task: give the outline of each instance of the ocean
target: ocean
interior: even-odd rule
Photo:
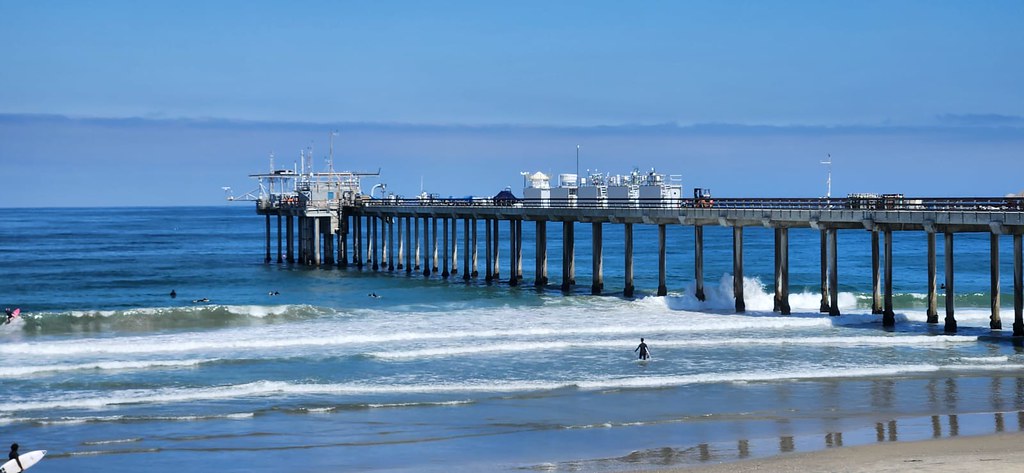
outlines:
[[[7,399],[0,406],[0,442],[19,442],[22,451],[45,449],[49,453],[33,472],[219,471],[224,472],[321,471],[414,472],[469,471],[623,471],[698,464],[851,445],[1022,430],[1024,426],[1024,353],[1010,344],[989,340],[989,285],[989,235],[956,235],[957,334],[942,335],[943,297],[939,324],[925,324],[926,262],[923,232],[894,234],[895,330],[883,330],[879,316],[871,315],[870,232],[839,232],[840,317],[819,314],[819,234],[809,229],[790,230],[791,316],[772,313],[773,232],[760,227],[745,230],[745,314],[733,312],[731,229],[705,227],[706,303],[693,298],[693,228],[669,227],[668,297],[657,297],[657,232],[654,226],[635,225],[636,298],[623,299],[622,226],[605,225],[605,294],[590,296],[590,225],[576,226],[576,285],[570,295],[560,292],[561,225],[548,224],[549,287],[533,288],[533,223],[524,223],[524,281],[520,287],[413,273],[264,264],[263,220],[248,203],[212,207],[144,208],[4,209],[0,214],[0,305],[22,308],[22,317],[0,328],[0,383]],[[1004,339],[1013,323],[1010,239],[1001,245]],[[502,224],[502,278],[508,275],[507,224]],[[643,336],[653,359],[640,364],[634,350]]]

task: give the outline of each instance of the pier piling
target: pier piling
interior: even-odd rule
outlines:
[[[733,285],[735,301],[735,311],[739,313],[745,312],[744,288],[743,271],[743,227],[739,225],[733,225]]]
[[[698,301],[705,301],[703,270],[703,226],[699,225],[694,225],[694,231],[695,249],[694,264],[695,274],[694,278],[695,282],[695,296]]]
[[[926,323],[938,324],[937,301],[937,275],[936,252],[936,241],[935,232],[926,230],[927,244],[927,302]]]
[[[624,292],[624,297],[631,299],[634,295],[633,255],[633,223],[624,223],[625,239],[624,246],[625,252],[624,273],[625,277]]]
[[[658,265],[659,269],[659,283],[657,291],[658,296],[667,296],[666,273],[666,225],[661,223],[658,227],[659,255],[659,261]]]
[[[546,232],[547,226],[547,222],[543,220],[537,220],[535,223],[536,249],[535,260],[536,258],[535,281],[535,287],[544,287],[548,284],[547,263],[547,236]]]
[[[885,283],[884,305],[883,316],[883,327],[895,327],[895,316],[893,308],[893,282],[892,273],[893,269],[892,260],[892,252],[893,242],[891,229],[887,228],[883,230],[884,240],[884,251]]]
[[[990,236],[990,285],[991,302],[990,329],[999,331],[1002,327],[1000,315],[1000,291],[999,250],[999,233],[992,233]]]
[[[879,242],[879,232],[874,227],[871,231],[871,249],[872,271],[872,314],[879,315],[883,313],[881,293],[881,272]]]
[[[945,321],[944,332],[949,333],[955,333],[957,330],[957,324],[954,314],[955,299],[954,280],[954,270],[953,266],[954,262],[953,249],[953,233],[948,230],[944,233],[945,239],[945,294]]]
[[[595,222],[591,224],[592,228],[592,281],[591,294],[598,295],[602,293],[603,289],[603,225],[599,222]]]

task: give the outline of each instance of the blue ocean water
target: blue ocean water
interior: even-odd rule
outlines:
[[[746,314],[733,314],[731,229],[705,227],[706,303],[693,299],[693,233],[690,227],[669,227],[669,297],[657,297],[657,227],[635,226],[637,298],[622,299],[622,232],[620,226],[604,226],[605,295],[590,296],[590,225],[576,227],[576,286],[569,296],[560,292],[560,225],[548,224],[549,288],[533,288],[533,223],[524,224],[524,284],[520,287],[399,272],[263,264],[263,221],[249,205],[193,208],[7,209],[0,213],[0,305],[22,308],[22,318],[0,328],[0,381],[7,399],[0,407],[0,440],[50,452],[37,471],[277,471],[285,465],[292,471],[618,471],[709,462],[862,443],[1024,429],[1024,354],[1012,345],[978,339],[989,331],[989,235],[956,235],[957,335],[942,335],[942,325],[925,324],[926,261],[923,233],[896,233],[894,253],[897,328],[885,331],[871,314],[870,233],[844,230],[839,233],[840,317],[818,314],[819,233],[791,229],[791,317],[772,313],[773,232],[757,227],[744,231]],[[1008,237],[1001,247],[1005,336],[1013,320],[1010,245]],[[634,350],[641,336],[649,343],[653,360],[638,364]],[[508,238],[502,239],[502,276],[508,276]]]

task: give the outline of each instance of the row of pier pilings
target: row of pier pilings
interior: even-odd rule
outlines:
[[[325,216],[299,216],[277,214],[277,262],[364,268],[375,270],[416,272],[428,277],[435,273],[446,279],[459,275],[458,221],[462,219],[462,279],[478,279],[478,222],[484,226],[484,279],[489,282],[502,280],[499,248],[501,223],[507,223],[510,250],[508,284],[518,286],[523,281],[522,234],[523,219],[418,217],[385,217],[365,215]],[[872,287],[872,314],[881,314],[884,327],[895,326],[893,306],[892,229],[877,226],[871,230]],[[838,285],[837,228],[819,226],[821,266],[821,312],[839,316]],[[774,242],[774,311],[789,315],[789,227],[776,227]],[[1013,230],[1014,336],[1024,336],[1024,279],[1022,275],[1022,231]],[[957,324],[954,314],[954,232],[943,232],[944,244],[945,332],[957,332]],[[936,267],[936,229],[926,229],[927,259],[927,323],[938,323],[938,293]],[[575,284],[575,222],[562,221],[562,290],[568,292]],[[999,234],[992,233],[990,242],[991,286],[990,329],[1001,329],[1000,304]],[[733,246],[733,287],[736,312],[745,312],[743,277],[743,226],[732,226]],[[603,223],[592,222],[592,294],[600,294],[604,291],[603,268]],[[539,287],[548,286],[547,253],[547,221],[536,220],[536,264],[534,284]],[[624,297],[634,297],[633,246],[633,223],[621,223],[624,229]],[[704,302],[703,251],[703,225],[694,225],[694,261],[695,297]],[[666,295],[666,224],[658,224],[658,295]],[[266,263],[272,262],[271,214],[266,214]],[[297,261],[292,250],[296,239],[298,243]],[[282,219],[286,230],[282,236]]]

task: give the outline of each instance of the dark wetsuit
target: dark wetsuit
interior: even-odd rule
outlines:
[[[23,468],[21,463],[20,462],[19,455],[16,449],[12,449],[10,453],[9,454],[9,460],[15,460],[19,468],[19,471],[24,471],[24,468]]]
[[[647,344],[641,341],[640,345],[633,351],[639,351],[639,360],[645,360],[649,358],[649,354]]]

